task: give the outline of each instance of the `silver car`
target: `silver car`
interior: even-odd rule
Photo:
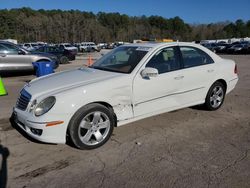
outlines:
[[[25,50],[12,43],[0,41],[0,73],[10,72],[15,71],[33,71],[34,69],[32,62],[44,62],[53,61],[54,63],[54,67],[52,68],[57,68],[58,66],[58,62],[57,57],[51,54],[41,53],[36,54]]]

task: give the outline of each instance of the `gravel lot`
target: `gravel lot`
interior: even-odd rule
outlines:
[[[235,90],[226,97],[224,105],[220,110],[212,112],[204,111],[194,108],[188,108],[152,117],[127,125],[115,129],[110,141],[100,148],[91,151],[83,150],[78,150],[68,145],[57,145],[37,143],[25,137],[10,125],[9,119],[12,107],[15,103],[19,91],[24,84],[35,76],[16,76],[3,79],[9,95],[0,98],[0,163],[0,187],[7,181],[8,187],[111,187],[220,187],[250,187],[250,55],[223,55],[223,57],[233,59],[237,62],[240,80]],[[86,62],[86,57],[81,56],[75,61],[68,65],[60,65],[58,71],[80,66]]]

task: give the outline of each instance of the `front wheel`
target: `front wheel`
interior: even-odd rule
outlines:
[[[72,141],[77,148],[82,149],[94,149],[101,146],[107,142],[111,135],[113,131],[113,128],[115,124],[115,118],[114,120],[113,112],[104,106],[99,104],[90,104],[78,110],[71,120],[69,126],[69,134]]]
[[[220,82],[215,82],[210,88],[208,92],[206,97],[205,104],[204,104],[206,109],[211,111],[219,109],[222,105],[224,101],[225,95],[226,90],[224,85]]]

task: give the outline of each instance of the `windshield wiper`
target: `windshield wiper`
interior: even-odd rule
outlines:
[[[93,66],[88,67],[90,68],[94,68],[95,69],[107,71],[120,73],[124,73],[124,72],[116,70],[103,67]]]
[[[105,70],[109,71],[111,70],[103,67],[93,66],[88,67],[91,68],[92,68],[100,70]]]

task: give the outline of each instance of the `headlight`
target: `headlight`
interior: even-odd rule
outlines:
[[[56,101],[56,98],[53,96],[49,96],[51,97],[48,97],[40,102],[36,107],[34,113],[36,116],[40,116],[48,112],[54,105]]]

